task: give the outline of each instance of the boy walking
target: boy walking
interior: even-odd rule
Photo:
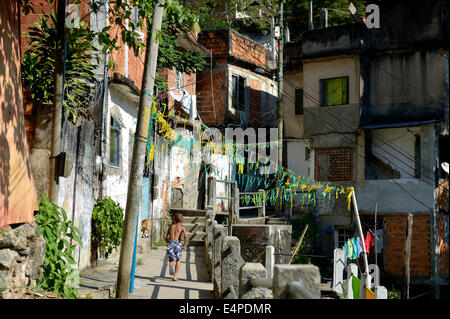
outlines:
[[[180,263],[182,255],[182,249],[186,248],[187,240],[186,228],[181,225],[184,219],[182,213],[177,213],[173,216],[172,223],[164,235],[164,239],[168,244],[167,249],[169,260],[169,274],[173,276],[173,280],[177,282],[177,277],[180,266]],[[184,235],[184,241],[183,246],[180,241],[181,233],[185,234]],[[175,269],[173,268],[175,263]]]

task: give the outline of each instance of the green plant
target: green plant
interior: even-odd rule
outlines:
[[[73,241],[81,246],[80,233],[78,229],[73,225],[73,222],[67,219],[67,215],[63,208],[59,207],[50,201],[44,192],[43,199],[39,201],[39,210],[36,216],[36,222],[38,226],[36,234],[38,236],[42,235],[46,241],[46,253],[43,268],[43,275],[38,282],[38,286],[42,289],[51,291],[65,298],[78,298],[79,271],[74,266],[76,263],[73,257],[73,252],[77,245],[70,242]]]
[[[401,294],[400,290],[394,287],[393,286],[391,291],[390,289],[388,292],[388,299],[401,299]]]
[[[315,249],[315,245],[317,241],[317,236],[318,232],[317,230],[317,226],[312,215],[305,215],[294,218],[292,221],[292,237],[298,240],[307,224],[308,228],[306,232],[301,245],[298,250],[297,254],[311,252]],[[311,264],[311,258],[304,256],[295,256],[293,263],[307,264]]]
[[[121,242],[123,233],[123,217],[124,219],[123,209],[114,201],[109,197],[101,200],[97,200],[95,206],[94,204],[92,219],[92,244],[96,251],[97,247],[107,257],[112,253],[113,249],[119,246]]]
[[[92,43],[95,35],[81,22],[79,28],[66,28],[67,42],[64,88],[64,107],[67,112],[69,121],[75,123],[80,115],[87,117],[87,112],[89,104],[92,100],[95,89],[96,77],[95,71],[96,65],[94,61],[95,56],[90,53],[95,49]],[[22,72],[24,86],[30,89],[32,98],[38,103],[45,104],[53,104],[56,48],[56,17],[54,11],[51,11],[50,15],[39,15],[39,22],[35,22],[35,26],[29,29],[26,33],[29,37],[29,41],[30,49],[25,52],[23,57]]]

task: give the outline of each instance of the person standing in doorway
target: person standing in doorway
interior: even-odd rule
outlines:
[[[164,239],[168,245],[167,250],[169,261],[169,274],[173,276],[173,281],[178,281],[177,276],[180,268],[182,253],[182,249],[186,248],[187,240],[187,235],[185,227],[182,226],[183,220],[183,216],[180,212],[173,215],[172,223],[169,227],[164,235]],[[184,236],[183,246],[180,241],[181,236],[182,232]]]

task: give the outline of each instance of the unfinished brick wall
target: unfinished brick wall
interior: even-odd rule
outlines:
[[[407,217],[406,213],[401,215],[385,215],[384,219],[386,239],[384,251],[385,261],[385,269],[389,274],[402,275],[403,273],[405,246]],[[430,276],[430,220],[428,214],[415,214],[413,218],[413,225],[410,262],[411,276],[422,276],[426,277]],[[444,222],[444,215],[440,213],[439,220],[438,246],[439,248],[439,273],[446,276],[449,272],[449,254],[448,237],[445,241],[444,230],[446,225]]]
[[[250,90],[249,95],[249,102],[250,116],[249,121],[250,126],[255,127],[259,127],[261,122],[261,115],[261,83],[257,81],[253,80],[250,80],[249,83]]]
[[[224,123],[224,118],[225,110],[227,107],[227,90],[226,86],[227,80],[227,73],[225,69],[220,72],[213,71],[212,79],[213,81],[211,91],[211,74],[209,68],[204,71],[197,74],[197,110],[204,124],[208,126],[215,126],[219,123]],[[214,103],[212,102],[214,97]]]
[[[231,31],[231,54],[236,57],[243,61],[252,63],[262,68],[266,68],[266,52],[264,46],[261,45],[255,42],[240,35],[234,31]]]
[[[384,219],[385,227],[385,245],[384,249],[385,265],[385,271],[390,274],[399,275],[403,274],[406,235],[407,215],[403,214],[401,215],[385,215]],[[410,272],[411,276],[424,276],[426,277],[430,275],[430,226],[428,214],[415,214],[413,218],[413,224],[410,263]]]
[[[22,33],[26,31],[31,27],[35,27],[34,22],[39,22],[39,15],[45,14],[50,15],[52,10],[56,11],[57,2],[55,0],[53,4],[49,4],[48,0],[33,0],[32,3],[34,11],[26,15],[22,11],[20,24],[21,22],[21,50],[22,54],[29,49],[28,41],[28,37]],[[81,20],[89,23],[90,19],[89,4],[87,3],[79,3],[78,6],[80,10]]]
[[[205,47],[212,52],[213,56],[223,56],[228,55],[229,51],[228,42],[229,30],[215,30],[213,31],[207,31],[201,32],[198,36],[198,42],[202,44]]]
[[[340,147],[336,148],[315,148],[315,179],[319,181],[351,181],[353,178],[353,149],[349,147]]]

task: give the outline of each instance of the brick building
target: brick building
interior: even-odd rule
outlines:
[[[198,42],[212,52],[212,68],[207,68],[203,71],[197,73],[197,105],[200,116],[205,125],[215,127],[235,126],[246,127],[274,127],[276,116],[276,104],[277,88],[276,83],[272,78],[271,70],[267,66],[267,51],[264,46],[233,30],[224,30],[204,31],[199,34]]]

